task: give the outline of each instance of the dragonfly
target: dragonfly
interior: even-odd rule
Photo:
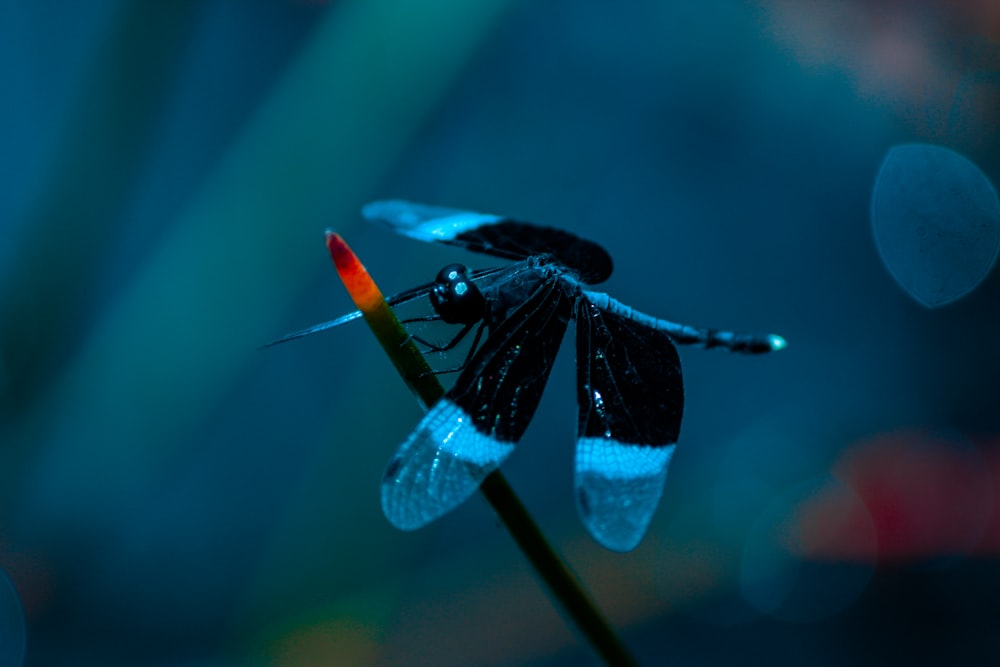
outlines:
[[[462,327],[446,344],[438,345],[416,338],[430,350],[448,351],[474,331],[472,343],[451,389],[431,408],[389,461],[381,485],[381,504],[388,522],[402,530],[417,530],[451,511],[475,493],[482,481],[511,455],[534,415],[570,321],[575,323],[578,414],[574,479],[576,505],[584,526],[598,543],[613,551],[628,552],[640,543],[659,504],[669,466],[678,440],[684,405],[684,391],[677,345],[695,345],[753,355],[785,349],[786,339],[774,334],[757,334],[695,327],[653,317],[591,288],[611,276],[613,263],[604,247],[563,230],[499,216],[398,200],[383,200],[363,206],[364,218],[418,241],[452,246],[509,261],[501,266],[472,270],[461,264],[446,265],[433,281],[386,299],[391,307],[428,297],[432,313],[417,320],[442,322]],[[271,345],[335,327],[362,317],[359,310],[286,336]]]

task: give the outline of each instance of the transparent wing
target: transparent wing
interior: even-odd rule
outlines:
[[[446,396],[433,407],[399,449],[387,468],[382,485],[381,495],[384,514],[395,527],[405,530],[417,529],[453,509],[474,493],[485,477],[498,468],[514,449],[514,445],[479,432],[465,411]]]
[[[571,301],[557,278],[542,283],[526,301],[495,327],[469,361],[446,396],[432,408],[401,447],[388,466],[382,485],[382,505],[386,518],[400,529],[416,529],[452,510],[474,493],[483,479],[501,465],[521,438],[537,407],[571,314]]]
[[[657,507],[679,432],[683,409],[683,386],[679,357],[670,337],[665,333],[599,308],[582,296],[576,301],[578,390],[579,417],[575,475],[576,498],[581,518],[594,539],[607,548],[617,551],[630,551],[640,542]]]

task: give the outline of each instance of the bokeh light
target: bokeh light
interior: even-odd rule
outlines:
[[[883,262],[903,289],[919,302],[928,307],[937,307],[960,299],[974,289],[986,278],[1000,251],[1000,202],[991,182],[976,166],[955,152],[939,146],[918,144],[897,146],[889,151],[879,170],[872,198],[872,226]]]

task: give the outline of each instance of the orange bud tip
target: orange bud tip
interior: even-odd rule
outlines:
[[[364,312],[369,312],[384,302],[383,296],[374,283],[358,258],[339,234],[329,230],[326,233],[326,244],[332,260],[341,279],[358,308]]]
[[[357,258],[340,235],[330,230],[326,231],[326,244],[332,260],[339,271],[345,266],[352,262],[358,262]]]

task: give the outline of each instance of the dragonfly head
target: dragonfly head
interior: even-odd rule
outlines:
[[[460,264],[451,264],[443,268],[438,274],[429,296],[434,309],[444,322],[451,324],[471,324],[483,318],[486,310],[486,302],[480,290],[467,276],[468,268]]]

